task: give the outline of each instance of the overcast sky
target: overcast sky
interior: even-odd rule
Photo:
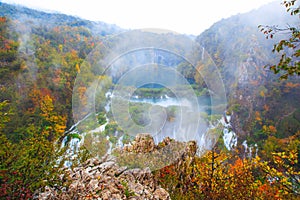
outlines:
[[[142,28],[158,28],[171,30],[180,33],[199,35],[203,31],[219,20],[229,17],[238,13],[243,13],[257,8],[275,0],[190,0],[0,0],[2,2],[22,4],[28,7],[51,11],[56,11],[81,17],[87,19],[97,21],[101,21],[117,25],[123,28],[133,29]]]

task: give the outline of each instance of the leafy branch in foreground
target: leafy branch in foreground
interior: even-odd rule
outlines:
[[[292,26],[288,25],[284,28],[281,28],[275,25],[269,26],[268,24],[267,26],[259,25],[258,27],[263,34],[265,34],[267,39],[273,39],[274,35],[280,33],[289,35],[288,39],[283,39],[273,46],[272,53],[276,52],[282,54],[278,63],[274,65],[270,65],[266,66],[276,74],[280,72],[284,72],[284,74],[280,76],[280,79],[286,79],[290,76],[296,75],[300,76],[300,58],[299,60],[300,54],[300,26],[298,25]],[[289,0],[282,3],[286,8],[289,13],[293,16],[300,18],[300,9],[299,2],[297,5],[297,0]]]

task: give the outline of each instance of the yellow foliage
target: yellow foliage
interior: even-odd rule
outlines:
[[[260,91],[260,95],[261,97],[265,97],[265,95],[264,91]]]
[[[77,73],[80,73],[80,68],[78,63],[75,65]]]
[[[44,96],[42,100],[41,99],[40,107],[43,116],[47,116],[52,112],[54,108],[53,104],[52,99],[49,95],[45,95],[47,96]]]
[[[64,45],[60,44],[58,46],[60,52],[64,51],[63,50],[63,46]]]
[[[192,164],[186,165],[187,169],[180,168],[179,172],[173,165],[164,168],[158,175],[162,185],[169,190],[172,198],[177,199],[233,199],[231,200],[240,199],[294,199],[293,189],[291,190],[294,186],[289,176],[294,175],[299,176],[299,172],[287,162],[283,159],[291,161],[293,160],[292,164],[297,162],[297,152],[283,153],[274,153],[274,158],[278,166],[276,168],[268,162],[262,160],[258,156],[251,159],[241,158],[234,154],[222,152],[208,151],[203,157],[193,159]],[[264,127],[268,129],[270,127],[266,126]],[[287,171],[282,171],[283,168]]]

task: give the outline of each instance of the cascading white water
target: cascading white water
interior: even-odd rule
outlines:
[[[69,148],[66,151],[66,157],[71,157],[75,156],[79,149],[80,145],[82,145],[84,141],[84,138],[86,134],[86,132],[82,132],[84,133],[80,133],[81,139],[77,138],[71,138],[68,144]],[[90,113],[83,118],[84,119],[79,120],[76,124],[72,125],[70,129],[67,131],[67,135],[63,138],[61,146],[61,148],[64,148],[68,140],[69,133],[70,134],[79,134],[78,130],[76,129],[78,125],[87,119],[93,113]],[[89,131],[88,133],[96,133],[103,132],[109,122],[109,120],[107,116],[105,114],[106,122],[106,123],[94,129]],[[107,114],[110,110],[110,106],[111,102],[112,101],[108,100],[108,102],[105,106],[105,110]],[[110,136],[106,136],[109,138],[105,138],[109,141],[109,148],[107,153],[111,153],[113,144],[110,142],[109,137]],[[111,92],[109,90],[105,95],[106,99],[109,99],[113,96]],[[67,167],[69,167],[72,165],[72,161],[67,161],[63,164]],[[59,159],[60,160],[63,158]]]
[[[225,146],[228,150],[232,150],[237,144],[237,136],[232,130],[230,121],[231,119],[230,115],[225,115],[216,125],[207,127],[207,129],[202,131],[210,132],[208,130],[218,127],[221,122],[223,129],[223,138]],[[156,144],[162,141],[165,137],[169,137],[178,140],[185,140],[187,136],[183,134],[187,130],[182,130],[170,122],[169,122],[163,131],[163,134],[159,134],[153,135],[154,140]],[[133,102],[150,103],[153,105],[158,105],[164,107],[173,106],[177,106],[182,105],[182,102],[178,102],[177,100],[166,95],[165,95],[160,98],[155,100],[151,99],[143,99],[135,96],[130,100]],[[214,138],[213,140],[209,134],[202,134],[201,137],[195,137],[195,140],[197,140],[199,151],[205,151],[211,148],[214,144]],[[79,146],[83,144],[83,137],[81,141],[77,138],[72,138],[69,144],[68,154],[75,154],[78,150]],[[110,140],[110,136],[106,136],[109,146],[106,153],[111,153],[114,147],[123,147],[124,145],[123,143],[124,135],[121,135],[117,140],[116,144],[113,144]],[[89,133],[97,133],[105,131],[106,126],[109,122],[109,118],[105,115],[106,123],[88,132]],[[107,101],[105,108],[106,114],[110,111],[111,102],[111,98],[113,98],[113,95],[110,91],[105,94]],[[87,118],[90,114],[81,120],[71,127],[73,131],[69,133],[78,133],[76,130],[76,126]],[[66,143],[67,139],[65,136],[62,147]],[[72,163],[71,162],[64,164],[69,167]],[[81,133],[82,137],[87,133]],[[116,132],[114,136],[117,137],[118,133]],[[179,136],[183,137],[185,138],[180,138]]]
[[[108,136],[106,136],[106,140],[109,141],[109,148],[108,148],[107,152],[109,155],[112,151],[113,144],[112,143],[110,140],[110,137]]]
[[[255,154],[254,156],[255,158],[258,154],[258,145],[256,143],[253,145],[248,146],[247,141],[246,139],[242,144],[244,148],[244,158],[251,158],[253,157],[252,153],[253,155],[253,147],[255,150]]]
[[[224,144],[228,150],[232,150],[233,148],[237,146],[237,137],[236,133],[232,130],[232,126],[230,120],[231,122],[231,116],[226,114],[225,114],[223,118],[220,121],[222,124],[224,128],[223,131],[223,136]]]
[[[123,141],[124,135],[123,135],[120,137],[119,138],[116,145],[117,147],[121,147],[122,148],[124,146]]]

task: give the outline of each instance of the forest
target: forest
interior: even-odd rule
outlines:
[[[108,153],[120,159],[119,164],[131,168],[150,168],[155,183],[167,191],[171,199],[300,199],[300,74],[299,57],[300,53],[299,4],[298,0],[290,0],[271,10],[268,5],[244,14],[239,14],[217,22],[194,39],[184,35],[148,33],[134,31],[127,35],[122,33],[126,31],[114,25],[86,20],[62,14],[48,13],[0,2],[0,199],[36,199],[48,188],[59,191],[70,191],[71,179],[62,179],[67,168],[74,171],[95,157],[99,159]],[[198,145],[193,151],[160,167],[161,161],[141,155],[152,151],[155,158],[157,152],[175,151],[191,141],[182,142],[179,129],[184,129],[188,141],[191,129],[201,132],[205,126],[208,131],[202,134],[208,141],[201,146],[202,138],[195,138]],[[166,118],[163,129],[164,135],[140,140],[145,149],[140,150],[133,141],[137,141],[136,133],[151,133],[152,129],[161,126],[161,116]],[[190,101],[203,102],[200,106],[190,111],[172,99],[188,95]],[[119,185],[124,194],[124,199],[133,199],[139,195],[129,188],[128,182],[121,180]],[[180,117],[189,122],[204,120],[197,128],[176,124]],[[121,56],[109,64],[110,68],[106,68],[106,57],[112,49]],[[91,199],[104,198],[100,193],[91,193],[69,199]],[[218,74],[225,89],[221,90],[215,81],[216,73],[213,69],[219,69]],[[122,54],[128,41],[137,50]],[[192,57],[187,56],[188,48],[199,47]],[[140,52],[139,45],[149,47]],[[164,147],[173,144],[177,147],[168,149]],[[226,97],[226,101],[218,97],[219,93]],[[286,13],[282,13],[281,7],[287,7]],[[155,77],[159,77],[160,82],[154,82]],[[139,73],[129,76],[133,70]],[[169,153],[170,158],[178,154]],[[291,25],[282,31],[286,24]],[[143,68],[131,68],[136,65]]]

